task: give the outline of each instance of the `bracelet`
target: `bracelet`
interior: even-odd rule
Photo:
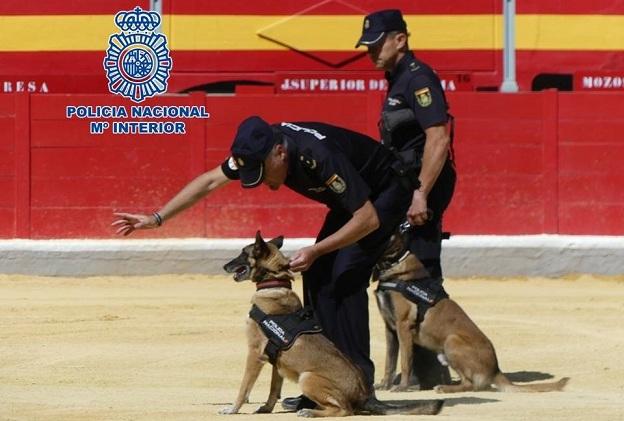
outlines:
[[[163,222],[163,220],[161,216],[158,212],[153,212],[152,216],[153,215],[156,221],[157,226],[161,226]]]

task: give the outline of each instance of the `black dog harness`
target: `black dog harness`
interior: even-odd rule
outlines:
[[[289,314],[271,315],[266,314],[258,307],[254,304],[250,310],[249,317],[255,321],[260,327],[268,339],[264,352],[268,357],[271,364],[275,364],[280,352],[289,349],[300,335],[307,334],[321,333],[322,329],[315,317],[312,308],[308,306],[304,307],[297,311]],[[258,289],[264,289],[268,287],[264,285],[258,285]]]
[[[400,293],[408,300],[417,304],[417,324],[423,321],[425,313],[428,309],[436,304],[441,300],[449,297],[438,279],[426,278],[428,279],[419,279],[408,281],[380,281],[378,285],[378,290],[385,291],[395,291]]]

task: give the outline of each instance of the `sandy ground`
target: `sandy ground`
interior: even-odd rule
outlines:
[[[227,277],[192,276],[52,278],[0,275],[0,420],[188,420],[225,419],[216,412],[235,398],[240,382],[246,348],[243,327],[253,287],[250,283],[236,284]],[[624,420],[624,278],[601,278],[581,276],[562,279],[453,279],[446,282],[447,289],[494,342],[502,369],[520,382],[571,376],[566,391],[542,394],[464,393],[446,396],[446,406],[437,418],[464,420]],[[251,402],[236,419],[295,419],[294,414],[280,413],[279,403],[275,415],[249,415],[267,396],[270,370],[266,367],[251,395]],[[373,356],[380,376],[385,352],[382,323],[371,299]],[[411,400],[438,397],[434,392],[382,393],[378,397],[390,400]],[[296,385],[288,382],[282,396],[298,395]],[[406,416],[390,416],[383,419],[404,420]]]

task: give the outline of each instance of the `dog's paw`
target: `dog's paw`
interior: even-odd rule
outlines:
[[[311,409],[307,409],[301,409],[297,411],[297,416],[302,417],[310,418],[314,417],[314,414]]]
[[[390,383],[385,381],[386,380],[383,380],[379,383],[373,385],[375,386],[373,386],[375,390],[388,390],[391,388],[391,384]]]
[[[401,384],[393,386],[390,390],[390,392],[405,392],[409,390],[409,385],[399,385]]]
[[[228,406],[218,411],[218,414],[223,415],[229,415],[238,413],[238,409],[233,406]]]
[[[443,394],[441,393],[446,393],[444,385],[437,385],[433,387],[433,389],[436,393]]]
[[[254,413],[258,414],[262,414],[271,413],[273,409],[273,407],[265,404],[257,408],[254,412]]]

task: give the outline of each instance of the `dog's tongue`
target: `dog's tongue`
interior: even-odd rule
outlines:
[[[247,270],[244,266],[237,268],[234,274],[234,279],[237,280],[242,279],[240,278],[246,275]]]

